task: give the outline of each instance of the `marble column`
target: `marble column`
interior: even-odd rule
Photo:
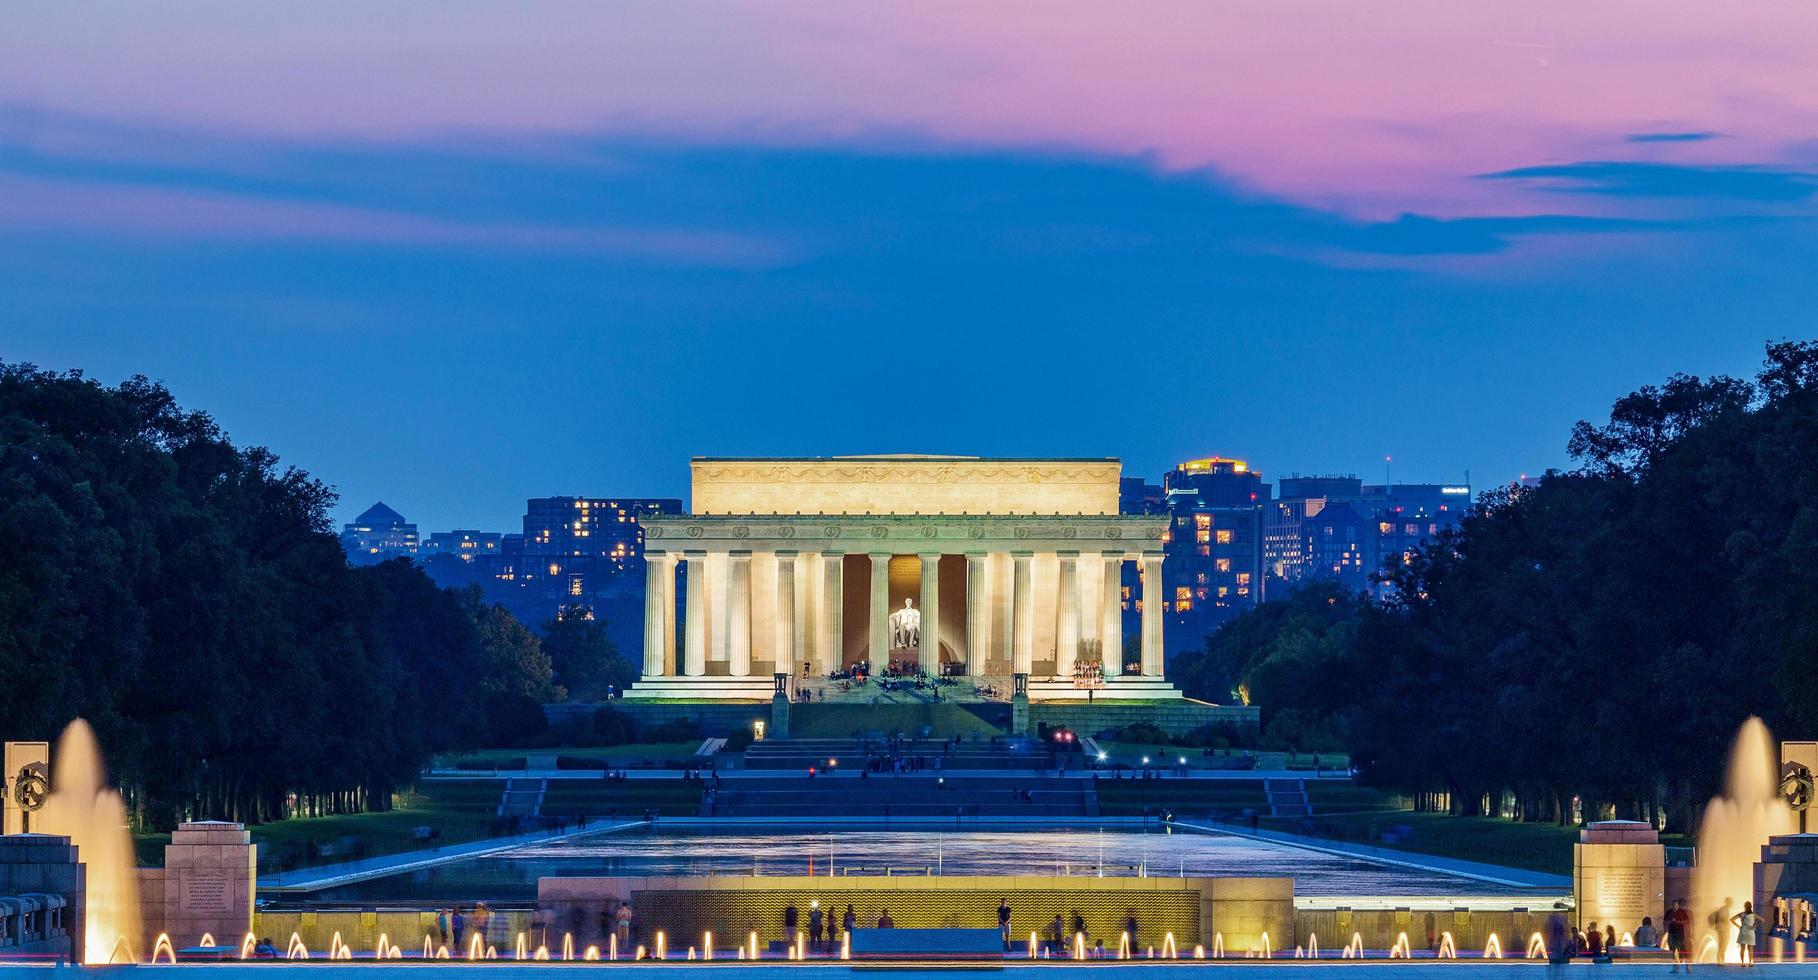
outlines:
[[[775,671],[792,673],[799,668],[799,662],[791,663],[795,648],[796,603],[795,573],[798,557],[794,551],[777,551],[777,575],[775,621]]]
[[[660,618],[662,624],[661,667],[660,674],[667,676],[674,676],[680,673],[678,662],[678,624],[676,587],[678,556],[671,554],[664,554],[666,568],[661,578],[662,592]]]
[[[1079,651],[1081,632],[1080,588],[1077,573],[1078,557],[1076,553],[1063,552],[1058,555],[1059,566],[1057,588],[1056,658],[1055,675],[1064,678],[1071,677]]]
[[[748,551],[733,551],[729,556],[727,616],[727,659],[730,676],[744,677],[750,675],[751,659],[750,573],[752,554]]]
[[[874,670],[880,671],[888,665],[890,654],[890,647],[888,583],[888,565],[891,555],[887,553],[871,553],[869,557],[871,568],[871,584],[869,602],[869,658]]]
[[[843,606],[843,554],[836,552],[823,552],[822,557],[823,583],[819,621],[823,634],[821,655],[827,670],[838,670],[844,667]]]
[[[1101,556],[1103,577],[1102,584],[1100,633],[1101,641],[1101,660],[1107,678],[1121,675],[1124,662],[1123,652],[1122,595],[1122,565],[1123,557],[1121,553],[1106,553]]]
[[[1162,577],[1163,555],[1159,552],[1145,552],[1141,557],[1143,605],[1141,624],[1141,663],[1144,676],[1160,678],[1163,674],[1163,625],[1167,606]]]
[[[1007,669],[1013,665],[1013,650],[1016,632],[1016,610],[1013,583],[1014,559],[1008,554],[1000,553],[991,559],[990,588],[992,596],[992,640],[986,661],[994,669]],[[995,664],[1002,664],[1004,668],[996,668]]]
[[[685,616],[685,663],[683,673],[688,676],[701,676],[705,675],[707,650],[706,593],[708,588],[705,552],[689,551],[684,554],[687,565],[687,586]]]
[[[664,646],[667,636],[663,606],[668,590],[665,576],[673,582],[673,570],[665,553],[647,551],[645,556],[647,568],[643,662],[642,674],[646,677],[662,676],[665,668]]]
[[[1033,624],[1034,620],[1031,584],[1033,555],[1025,551],[1013,554],[1012,605],[1014,622],[1012,652],[1012,673],[1028,674],[1032,671],[1034,635]]]
[[[985,578],[986,555],[968,553],[966,557],[967,567],[966,646],[966,674],[973,676],[984,675],[984,653],[988,637],[986,619],[988,614],[986,582]]]
[[[938,676],[940,669],[940,650],[939,553],[919,554],[921,572],[919,605],[921,610],[919,658],[921,669],[930,676]]]
[[[789,669],[792,673],[801,670],[804,664],[810,664],[810,673],[816,672],[814,661],[812,586],[811,574],[813,553],[805,553],[798,556],[794,570],[792,621],[792,645],[790,651],[791,663]]]

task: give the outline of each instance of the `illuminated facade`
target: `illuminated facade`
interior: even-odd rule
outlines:
[[[465,562],[470,562],[499,553],[503,537],[502,533],[460,529],[444,532],[433,532],[421,544],[418,555],[426,561],[440,555],[448,555]]]
[[[1185,461],[1163,477],[1164,503],[1169,520],[1165,549],[1164,593],[1167,599],[1166,647],[1170,654],[1200,647],[1207,632],[1262,600],[1261,509],[1269,499],[1270,487],[1245,461],[1219,456]]]
[[[1270,588],[1286,587],[1303,580],[1337,580],[1357,590],[1379,591],[1380,586],[1372,578],[1389,564],[1402,560],[1446,529],[1456,528],[1471,506],[1471,487],[1461,484],[1415,484],[1365,485],[1355,476],[1284,477],[1277,498],[1263,509],[1264,562]]]
[[[383,502],[377,502],[353,521],[345,525],[339,540],[351,563],[358,565],[374,564],[399,557],[414,557],[418,554],[419,543],[417,527]]]
[[[696,459],[691,462],[693,514],[645,518],[647,574],[643,677],[627,697],[769,699],[775,674],[821,676],[857,663],[912,659],[927,673],[985,678],[1025,678],[1031,700],[1084,700],[1089,693],[1074,682],[1076,664],[1102,665],[1104,698],[1179,698],[1163,677],[1162,615],[1146,611],[1140,617],[1135,661],[1103,654],[1124,649],[1122,573],[1126,564],[1138,565],[1151,583],[1162,580],[1164,518],[1118,514],[1120,463],[1114,459],[986,459],[952,456],[868,456],[801,459]],[[893,649],[890,613],[911,605],[920,611],[919,642],[912,650]],[[675,600],[681,567],[689,584],[679,617]]]

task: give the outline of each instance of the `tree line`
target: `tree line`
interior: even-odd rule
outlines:
[[[433,753],[514,735],[541,723],[540,703],[622,682],[632,672],[595,622],[569,609],[539,635],[473,590],[441,590],[405,559],[358,570],[349,566],[330,527],[333,489],[261,448],[235,447],[208,414],[182,409],[166,388],[139,376],[112,388],[81,375],[0,362],[0,734],[11,740],[52,739],[75,716],[90,720],[137,821],[149,829],[200,817],[260,821],[292,815],[382,809]]]
[[[1413,796],[1418,805],[1458,813],[1559,821],[1606,817],[1661,819],[1669,830],[1693,830],[1704,801],[1720,790],[1729,741],[1746,716],[1761,715],[1781,738],[1818,737],[1818,342],[1768,344],[1764,366],[1754,380],[1678,375],[1620,398],[1604,424],[1577,423],[1568,442],[1575,468],[1483,494],[1462,524],[1382,574],[1381,598],[1372,600],[1323,583],[1309,585],[1223,625],[1169,671],[1194,695],[1222,701],[1235,693],[1261,706],[1267,731],[1284,741],[1348,749],[1366,782]]]

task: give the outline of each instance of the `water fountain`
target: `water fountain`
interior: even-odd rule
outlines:
[[[1710,800],[1700,826],[1697,862],[1692,875],[1693,926],[1697,934],[1713,942],[1720,960],[1739,963],[1740,951],[1730,940],[1730,916],[1741,911],[1742,903],[1753,899],[1754,866],[1770,836],[1797,832],[1795,815],[1778,796],[1778,748],[1771,734],[1759,718],[1752,717],[1738,730],[1729,761],[1724,795]]]
[[[107,786],[102,756],[90,725],[79,718],[68,725],[57,742],[50,795],[32,824],[36,832],[69,837],[86,869],[86,932],[83,959],[88,964],[108,963],[124,942],[126,959],[136,961],[142,934],[135,859],[124,804],[119,792]]]

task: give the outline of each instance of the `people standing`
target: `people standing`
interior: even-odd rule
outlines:
[[[1677,973],[1682,965],[1688,975],[1692,969],[1692,956],[1689,946],[1691,930],[1691,916],[1685,905],[1683,900],[1675,900],[1673,907],[1666,915],[1667,933],[1667,944],[1673,955],[1673,973]]]
[[[1000,898],[1000,904],[997,911],[998,922],[1004,950],[1008,951],[1012,948],[1011,929],[1011,911],[1006,898]]]
[[[628,901],[622,901],[614,915],[614,935],[617,940],[619,950],[622,954],[630,949],[634,914]]]
[[[818,900],[812,900],[808,918],[808,929],[811,949],[821,950],[822,944],[824,921],[823,913],[819,905]]]
[[[1731,917],[1730,922],[1737,927],[1736,940],[1739,946],[1741,961],[1744,968],[1752,968],[1754,964],[1753,953],[1756,942],[1756,933],[1759,923],[1759,918],[1755,913],[1752,901],[1745,901],[1741,912]]]
[[[800,918],[798,908],[791,903],[785,907],[783,914],[784,940],[786,944],[794,943],[798,931]]]
[[[450,927],[453,944],[453,950],[457,955],[464,943],[466,922],[464,916],[459,907],[455,907],[450,918]]]
[[[1131,955],[1135,956],[1135,951],[1138,947],[1138,921],[1133,911],[1126,914],[1125,929],[1131,951]]]
[[[842,917],[841,922],[841,930],[849,935],[854,929],[856,925],[856,914],[853,906],[849,904]]]
[[[1050,923],[1048,931],[1049,932],[1048,943],[1050,956],[1060,956],[1065,946],[1065,925],[1061,914],[1057,912]]]
[[[887,908],[881,913],[877,922],[877,928],[882,929],[889,929],[894,928],[894,922]]]
[[[1563,975],[1563,970],[1571,955],[1570,935],[1564,917],[1555,912],[1547,918],[1544,929],[1545,950],[1547,958],[1547,973],[1550,980],[1559,980]]]

